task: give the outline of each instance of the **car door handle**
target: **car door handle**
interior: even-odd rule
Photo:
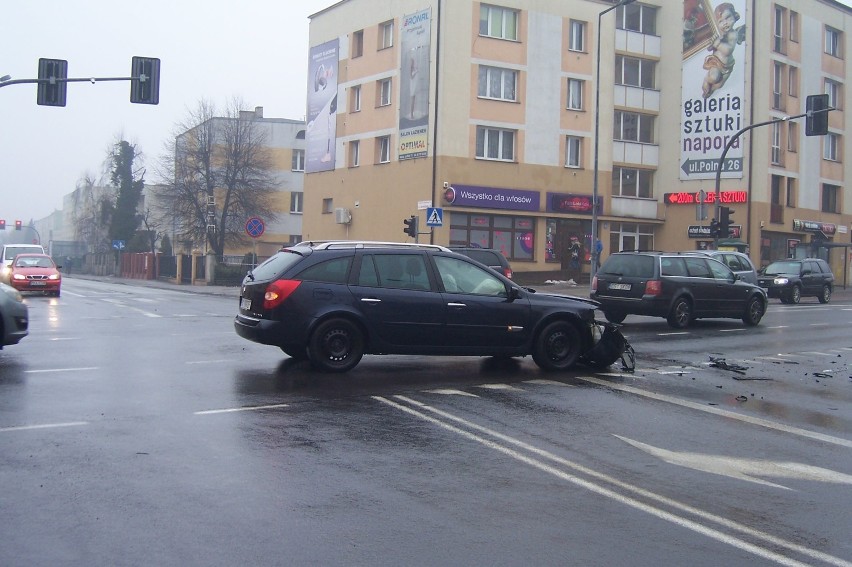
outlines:
[[[462,303],[452,302],[447,303],[448,307],[466,307],[466,304]]]
[[[360,299],[362,300],[360,301],[367,303],[381,303],[381,300],[377,298],[365,297]]]

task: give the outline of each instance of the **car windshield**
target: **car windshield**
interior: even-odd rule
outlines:
[[[7,246],[5,249],[5,260],[10,261],[12,260],[19,254],[25,253],[42,252],[41,248],[35,247],[37,248],[26,246],[17,247],[15,246]]]
[[[19,256],[15,262],[15,267],[42,268],[50,268],[54,267],[53,263],[50,258],[46,257],[26,256]]]
[[[601,268],[599,273],[614,275],[635,277],[650,278],[654,278],[654,265],[655,257],[643,255],[622,255],[618,254],[609,257]]]
[[[764,274],[768,275],[789,274],[798,274],[800,271],[800,267],[801,263],[796,261],[783,261],[779,262],[774,262],[768,265],[764,270]]]

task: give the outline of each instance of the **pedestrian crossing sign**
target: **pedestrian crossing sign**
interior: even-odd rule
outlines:
[[[439,207],[428,207],[427,210],[427,220],[426,222],[427,226],[431,226],[440,227],[443,225],[443,209]]]

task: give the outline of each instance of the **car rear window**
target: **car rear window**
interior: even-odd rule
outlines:
[[[271,280],[290,267],[300,261],[303,257],[299,254],[292,251],[284,250],[271,257],[259,265],[251,271],[252,276],[257,280]]]
[[[497,257],[493,252],[483,251],[471,250],[462,252],[469,257],[477,261],[486,265],[493,266],[498,266],[502,264]]]
[[[654,265],[655,257],[643,255],[613,255],[606,260],[600,270],[601,274],[606,274],[631,277],[649,278],[653,278],[655,274]]]

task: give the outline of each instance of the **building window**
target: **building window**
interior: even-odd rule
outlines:
[[[383,136],[376,138],[376,161],[379,163],[390,163],[390,136]]]
[[[360,143],[357,139],[349,142],[349,167],[358,167],[360,164]]]
[[[514,70],[481,65],[478,68],[478,97],[512,101],[517,101],[517,80],[518,72]]]
[[[379,25],[379,43],[378,48],[379,50],[389,48],[393,46],[393,41],[394,23],[392,19]]]
[[[333,212],[333,198],[324,198],[322,204],[322,214],[329,214]]]
[[[798,123],[790,121],[788,125],[787,150],[794,153],[797,152],[798,144]]]
[[[568,79],[567,88],[567,109],[572,110],[583,110],[584,107],[583,102],[583,94],[585,83],[585,81],[577,79]]]
[[[582,154],[583,138],[576,136],[566,136],[566,151],[565,166],[571,168],[582,168]]]
[[[298,149],[294,149],[292,155],[292,160],[291,167],[292,171],[302,172],[305,168],[305,150]]]
[[[377,106],[387,106],[391,104],[392,88],[391,78],[379,80],[377,83],[377,96],[378,94]]]
[[[575,20],[570,20],[569,35],[569,50],[577,52],[585,52],[586,48],[586,22]]]
[[[361,87],[359,84],[354,86],[350,87],[350,112],[359,112],[361,109]]]
[[[614,130],[613,134],[614,140],[620,141],[650,143],[654,143],[654,126],[655,120],[654,116],[634,112],[614,111]]]
[[[829,101],[828,103],[830,107],[838,109],[841,107],[841,85],[834,81],[827,79],[825,81],[825,88],[824,93],[829,95]]]
[[[290,213],[297,214],[302,214],[303,210],[303,192],[291,192],[290,197]]]
[[[822,212],[836,213],[840,213],[838,198],[840,191],[840,187],[828,184],[824,184],[822,188],[822,204],[821,208]]]
[[[629,223],[621,223],[616,222],[611,223],[610,242],[610,252],[644,250],[654,250],[654,229],[653,225]]]
[[[786,207],[796,207],[796,196],[795,185],[796,179],[788,176],[787,180],[786,203]]]
[[[653,171],[649,170],[625,168],[614,166],[612,176],[612,187],[613,195],[625,197],[653,198]]]
[[[650,6],[642,5],[636,3],[617,7],[616,15],[616,28],[636,32],[646,35],[656,35],[656,16],[657,8]]]
[[[535,230],[535,222],[533,218],[496,215],[473,214],[452,212],[449,217],[450,227],[450,245],[478,246],[484,248],[492,248],[499,251],[510,260],[533,260]]]
[[[773,81],[773,86],[772,109],[779,110],[783,108],[783,95],[782,90],[784,69],[784,65],[778,62],[774,62]]]
[[[480,7],[480,24],[479,35],[502,39],[513,40],[518,40],[518,28],[519,12],[515,10],[483,4]]]
[[[771,163],[775,165],[782,165],[781,142],[781,126],[778,122],[772,124],[771,153]]]
[[[352,34],[352,58],[362,57],[363,53],[363,30],[359,30]]]
[[[826,26],[825,29],[825,53],[839,58],[841,51],[841,32],[833,28]]]
[[[839,138],[838,134],[828,133],[823,138],[823,159],[831,161],[838,161],[839,149]]]
[[[794,97],[798,97],[798,67],[789,66],[788,69],[788,92],[789,96]]]
[[[476,133],[476,157],[482,159],[506,161],[514,161],[515,157],[514,151],[516,131],[512,130],[478,126]]]
[[[773,51],[783,54],[786,54],[786,46],[784,36],[784,26],[786,19],[786,10],[782,7],[776,5],[774,12],[774,23],[773,46]]]
[[[789,29],[789,36],[791,41],[797,43],[799,40],[798,27],[799,29],[799,22],[798,13],[791,10],[789,16],[789,20],[790,24]]]
[[[616,57],[615,80],[615,84],[651,89],[655,89],[655,75],[656,61],[618,55]]]

